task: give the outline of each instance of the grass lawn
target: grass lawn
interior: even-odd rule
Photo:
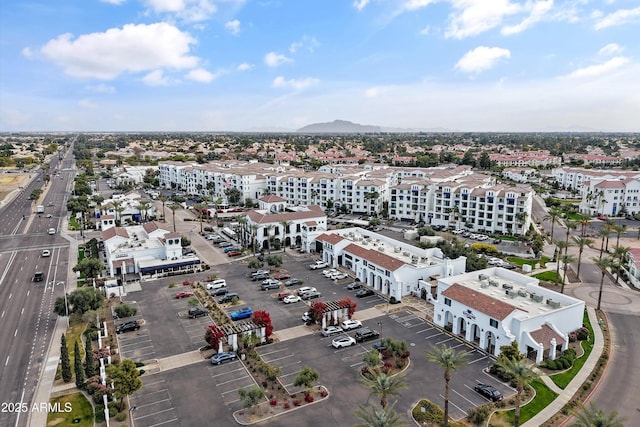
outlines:
[[[509,262],[520,267],[525,264],[527,264],[533,267],[538,263],[543,267],[547,262],[551,261],[551,259],[547,257],[542,257],[539,259],[529,259],[514,257],[508,257],[507,260]]]
[[[566,371],[555,375],[550,376],[551,380],[561,389],[565,389],[566,387],[580,370],[583,366],[590,354],[593,348],[595,339],[592,326],[589,321],[588,315],[585,309],[583,320],[583,324],[589,329],[589,340],[581,343],[584,350],[583,356],[575,360],[572,367]]]
[[[93,427],[94,423],[94,414],[93,409],[90,403],[80,392],[54,398],[49,402],[53,405],[58,404],[60,408],[58,412],[49,412],[47,419],[47,427],[64,427],[68,426]],[[68,407],[71,412],[65,412]]]
[[[551,282],[555,283],[556,279],[557,276],[555,271],[546,271],[533,275],[533,277],[544,281]],[[561,275],[558,279],[559,284],[561,281]]]
[[[86,324],[81,320],[71,320],[70,326],[65,333],[65,337],[67,342],[67,346],[69,351],[69,358],[73,367],[74,355],[74,345],[76,340],[78,341],[82,355],[84,356],[84,346],[81,337],[82,332],[86,329]],[[76,317],[71,315],[70,319],[74,319]],[[56,344],[60,347],[60,341]]]
[[[541,411],[553,401],[558,395],[545,385],[542,380],[536,380],[531,383],[531,386],[536,390],[536,395],[532,401],[520,409],[520,425],[521,425],[530,419]],[[514,423],[515,410],[511,410],[501,414],[503,415],[512,426]]]
[[[73,231],[80,230],[81,228],[80,224],[78,223],[75,217],[71,217],[69,220],[69,229]]]

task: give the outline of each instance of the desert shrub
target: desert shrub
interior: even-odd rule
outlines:
[[[119,422],[122,422],[126,420],[127,416],[125,412],[120,412],[115,416],[115,420]]]
[[[269,400],[269,402],[271,406],[273,406],[277,405],[277,399],[273,398]]]
[[[484,405],[479,407],[469,410],[467,419],[473,424],[478,426],[483,425],[491,413],[492,409],[492,405]]]
[[[325,397],[329,394],[328,393],[327,391],[323,389],[323,390],[320,391],[320,396],[324,398]]]
[[[577,340],[582,341],[588,340],[589,338],[589,330],[585,327],[581,327],[577,332]]]
[[[289,402],[285,402],[283,405],[284,410],[285,409],[289,409],[290,408],[290,404]]]
[[[416,405],[412,411],[413,418],[422,425],[426,423],[441,424],[443,420],[444,416],[444,411],[439,407],[433,403],[427,400],[423,399]]]
[[[313,395],[309,394],[305,396],[304,400],[308,403],[310,403],[314,401],[314,399]]]
[[[124,318],[133,316],[137,313],[137,309],[136,307],[132,307],[125,303],[121,303],[116,306],[114,310],[116,315],[120,318]]]
[[[298,406],[302,405],[301,404],[300,400],[297,399],[293,401],[294,406],[298,407]]]

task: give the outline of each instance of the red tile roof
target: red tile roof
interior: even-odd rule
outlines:
[[[128,233],[127,232],[124,228],[120,227],[111,227],[107,229],[102,231],[102,238],[105,242],[106,241],[113,238],[117,236],[123,237],[128,239],[129,237]]]
[[[449,298],[498,320],[503,320],[517,308],[505,302],[456,283],[455,283],[442,293],[442,295]]]
[[[173,232],[166,234],[164,237],[164,239],[175,238],[181,238],[182,236],[183,235],[179,232]]]
[[[279,196],[271,194],[263,197],[258,200],[267,203],[286,202],[286,199],[283,198]]]
[[[556,338],[556,345],[563,343],[564,341],[563,337],[554,331],[552,328],[545,324],[539,329],[530,332],[531,337],[533,338],[535,342],[542,344],[544,349],[550,349],[550,342],[552,338]]]
[[[156,230],[161,229],[166,231],[170,231],[163,227],[158,224],[157,222],[153,221],[152,222],[148,222],[143,224],[143,227],[145,231],[149,234]]]
[[[345,248],[345,252],[348,252],[355,256],[359,257],[383,268],[390,271],[394,271],[407,264],[398,259],[383,253],[377,250],[365,248],[352,243]]]
[[[326,217],[326,215],[320,206],[309,206],[307,211],[301,211],[273,213],[264,214],[254,210],[252,211],[248,211],[246,215],[251,219],[251,221],[257,224],[262,224],[279,223],[283,221],[290,221]]]
[[[344,240],[344,238],[338,234],[332,233],[326,233],[319,235],[316,239],[317,241],[324,242],[334,245],[340,242],[340,241]]]

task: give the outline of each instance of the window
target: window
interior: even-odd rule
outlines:
[[[490,319],[490,323],[489,321],[491,327],[497,328],[498,326],[498,321],[494,319]]]
[[[451,299],[445,297],[444,302],[445,305],[450,306],[451,306]]]

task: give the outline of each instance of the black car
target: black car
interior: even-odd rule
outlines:
[[[355,296],[359,298],[370,296],[375,294],[373,290],[371,289],[366,288],[364,289],[360,289],[360,290],[356,292]]]
[[[221,288],[219,288],[212,291],[210,294],[213,297],[225,295],[229,292],[227,288],[225,287]]]
[[[205,316],[208,314],[208,310],[205,309],[200,307],[196,307],[194,308],[190,308],[188,311],[188,317],[193,319],[194,318]]]
[[[487,398],[495,402],[503,400],[503,394],[494,387],[493,386],[480,383],[473,387],[475,391]]]
[[[136,330],[140,329],[140,326],[137,321],[131,321],[122,324],[116,327],[116,333],[119,334],[125,332],[127,332]]]
[[[239,297],[238,293],[234,292],[230,292],[218,299],[218,303],[221,304],[232,302],[233,299],[235,298],[239,298]]]
[[[354,290],[362,288],[362,283],[360,282],[353,282],[349,284],[348,283],[347,288],[349,290]]]
[[[359,330],[358,330],[355,335],[356,342],[360,343],[366,341],[375,339],[379,337],[380,335],[378,331],[371,329],[367,328],[363,328]]]

